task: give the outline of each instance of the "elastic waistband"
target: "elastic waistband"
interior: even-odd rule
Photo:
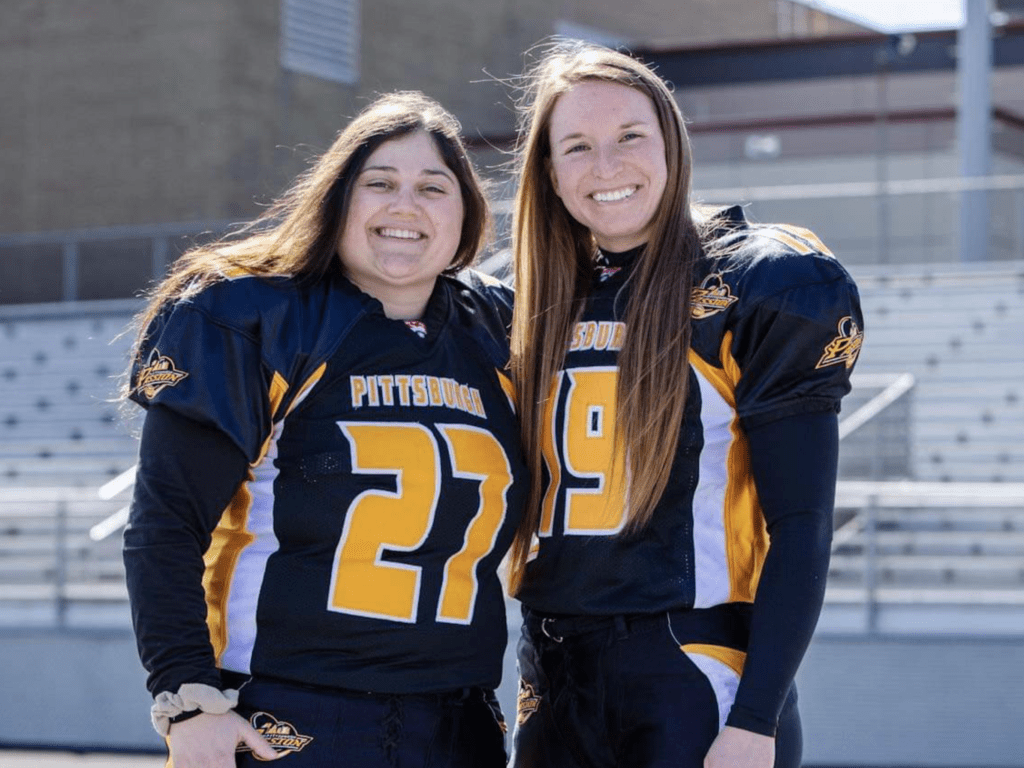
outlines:
[[[745,650],[749,633],[750,605],[743,603],[732,603],[700,609],[678,609],[659,613],[623,614],[600,616],[549,616],[523,608],[524,623],[533,637],[559,643],[569,638],[583,637],[591,634],[612,632],[620,639],[630,635],[670,627],[675,636],[686,642],[703,642]]]

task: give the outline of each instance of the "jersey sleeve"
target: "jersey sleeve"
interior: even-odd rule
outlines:
[[[815,412],[795,415],[758,425],[748,431],[751,467],[770,540],[753,607],[746,661],[727,724],[765,735],[774,736],[781,711],[818,620],[824,598],[833,526],[832,518],[838,462],[838,425],[835,413]]]
[[[731,330],[730,352],[739,370],[739,379],[736,388],[736,405],[742,424],[747,428],[795,414],[822,411],[838,412],[840,399],[850,390],[849,378],[863,341],[863,322],[857,289],[851,278],[834,258],[820,255],[789,255],[771,259],[764,259],[742,279],[747,284],[739,289],[749,295]]]
[[[131,399],[146,408],[158,404],[200,424],[221,430],[240,449],[250,462],[256,461],[271,428],[272,412],[270,395],[273,375],[263,363],[260,342],[243,328],[209,312],[206,301],[202,303],[181,302],[171,307],[155,320],[148,331],[146,340],[134,363],[131,375]]]
[[[184,683],[204,683],[218,688],[221,683],[207,624],[207,610],[203,586],[204,560],[216,523],[248,471],[248,461],[222,431],[196,423],[158,404],[148,409],[143,425],[138,470],[124,540],[123,555],[132,619],[140,658],[149,674],[147,685],[154,696],[163,691],[176,691]]]

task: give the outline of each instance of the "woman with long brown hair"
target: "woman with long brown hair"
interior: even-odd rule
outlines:
[[[861,342],[861,318],[855,285],[813,233],[794,227],[750,224],[739,207],[718,211],[696,208],[691,201],[692,158],[682,115],[667,85],[648,67],[629,56],[597,46],[568,42],[550,47],[526,76],[513,233],[517,293],[512,334],[512,369],[521,405],[522,434],[534,484],[511,552],[510,589],[525,605],[519,652],[520,687],[514,766],[671,766],[693,768],[797,766],[802,741],[792,681],[820,612],[828,563],[838,438],[836,414]]]
[[[342,130],[334,144],[264,217],[234,236],[185,254],[141,313],[127,396],[146,408],[136,485],[124,553],[134,626],[152,694],[154,726],[167,737],[174,768],[223,768],[286,756],[291,766],[315,766],[505,766],[503,727],[493,691],[499,682],[506,635],[504,596],[496,571],[517,526],[525,493],[518,427],[505,372],[512,294],[498,283],[466,269],[482,247],[489,211],[454,117],[432,100],[412,92],[383,95]]]

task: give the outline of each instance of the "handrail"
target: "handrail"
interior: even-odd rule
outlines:
[[[862,386],[884,386],[883,390],[839,423],[839,439],[841,440],[864,425],[913,389],[916,383],[915,377],[909,373],[899,374],[863,374],[856,377],[855,384]]]

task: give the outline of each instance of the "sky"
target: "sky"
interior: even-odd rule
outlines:
[[[884,32],[921,31],[932,29],[951,29],[960,27],[963,22],[962,0],[798,0],[802,3],[840,14],[854,21]]]

